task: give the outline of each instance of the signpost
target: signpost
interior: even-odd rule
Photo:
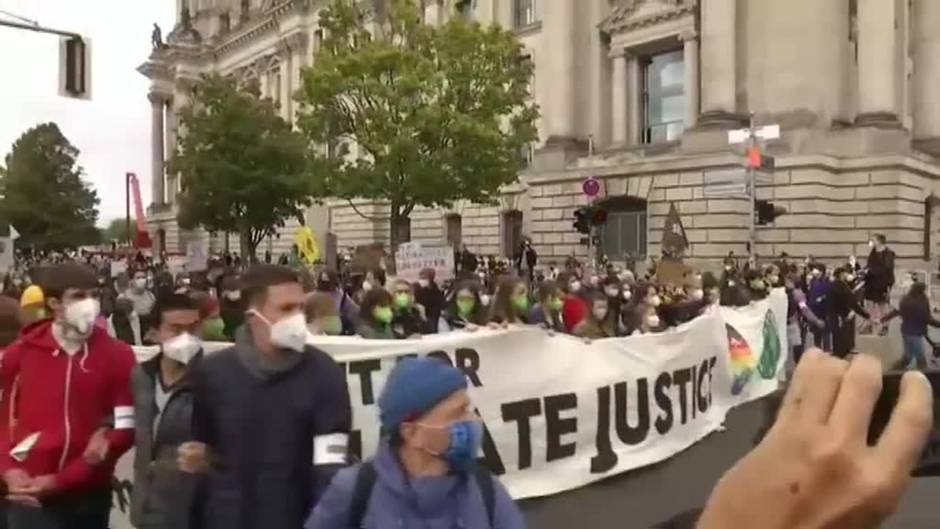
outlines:
[[[601,185],[599,180],[594,177],[588,177],[582,184],[582,191],[592,203],[597,198],[601,190]],[[595,267],[594,237],[593,218],[589,222],[590,229],[588,233],[588,255],[590,260],[591,270]]]
[[[755,127],[753,113],[750,119],[750,127],[728,131],[728,144],[746,144],[747,152],[749,160],[747,166],[747,185],[750,201],[750,215],[748,249],[749,255],[755,255],[755,234],[756,226],[754,216],[756,197],[757,169],[763,166],[763,157],[760,151],[760,142],[773,140],[780,138],[780,126],[776,124],[759,127]],[[768,165],[772,166],[773,162],[769,161]]]

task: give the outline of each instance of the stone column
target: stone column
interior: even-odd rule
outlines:
[[[914,59],[913,95],[914,139],[927,139],[940,140],[940,107],[936,100],[937,89],[940,85],[940,3],[935,0],[916,0],[913,13],[914,27],[913,37]]]
[[[178,123],[177,114],[173,98],[167,98],[165,105],[165,128],[164,132],[165,140],[165,165],[175,157],[176,152]],[[172,173],[166,169],[165,200],[167,204],[176,204],[176,196],[179,186],[179,175]]]
[[[899,126],[896,104],[896,69],[895,2],[882,0],[858,0],[858,96],[859,102],[856,123],[860,125],[885,126]]]
[[[737,126],[741,120],[737,116],[736,91],[736,56],[737,52],[736,39],[737,19],[736,0],[702,0],[700,9],[701,15],[701,115],[699,123],[703,125],[722,126]]]
[[[614,145],[627,145],[629,126],[628,122],[629,102],[629,94],[634,92],[628,86],[627,72],[628,60],[627,51],[622,47],[611,50],[610,55],[613,65],[613,70],[611,78],[611,107],[612,113],[611,128],[611,140]]]
[[[151,92],[148,97],[152,107],[152,130],[151,134],[152,152],[152,185],[151,189],[152,195],[152,201],[154,205],[161,205],[165,203],[164,192],[165,163],[164,152],[164,106],[167,99],[165,95],[155,92]]]
[[[282,118],[293,124],[293,58],[291,50],[288,47],[282,55],[281,70],[281,92],[280,96],[281,106],[281,114]]]
[[[643,91],[640,58],[634,54],[628,53],[627,58],[627,68],[628,128],[627,133],[628,143],[632,145],[640,145],[643,141],[643,117],[642,119],[643,108],[641,97]]]
[[[684,123],[686,131],[692,128],[697,124],[699,113],[699,54],[698,35],[693,29],[680,34],[680,39],[683,43],[684,69],[685,110]]]
[[[555,0],[547,2],[541,2],[539,6],[542,10],[544,35],[549,35],[559,45],[552,48],[551,52],[537,58],[540,64],[545,64],[544,78],[549,79],[551,88],[546,95],[546,104],[543,109],[546,138],[549,144],[554,140],[567,141],[576,137],[576,128],[579,116],[575,95],[576,91],[575,87],[579,71],[576,67],[575,53],[578,44],[574,21],[578,18],[575,6],[581,4],[581,0]]]

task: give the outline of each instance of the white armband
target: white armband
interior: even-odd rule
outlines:
[[[348,448],[348,435],[343,433],[336,433],[313,437],[313,465],[345,464]]]
[[[114,408],[114,429],[131,429],[135,428],[135,414],[133,406],[119,406]]]

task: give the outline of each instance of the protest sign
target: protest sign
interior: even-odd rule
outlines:
[[[435,272],[435,278],[437,282],[449,280],[454,278],[454,251],[452,247],[443,243],[428,243],[413,242],[401,245],[395,255],[396,263],[397,278],[412,282],[418,281],[420,270],[432,268]]]
[[[668,459],[719,428],[730,408],[776,391],[786,357],[786,295],[780,288],[767,299],[739,309],[712,307],[704,316],[662,333],[589,342],[531,327],[498,331],[458,332],[424,337],[420,340],[383,341],[341,337],[314,337],[310,343],[330,353],[346,372],[354,419],[350,450],[357,456],[370,457],[379,441],[377,398],[389,373],[401,358],[418,355],[438,357],[465,371],[471,397],[485,424],[483,458],[490,469],[498,475],[515,499],[540,496],[571,490],[612,475]],[[128,504],[131,479],[129,453],[119,464],[113,521],[125,516],[120,506]],[[141,361],[157,353],[157,348],[135,348]],[[209,354],[229,344],[207,344]]]

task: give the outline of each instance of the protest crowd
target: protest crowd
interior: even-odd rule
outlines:
[[[746,306],[783,287],[789,300],[787,331],[796,367],[774,427],[762,442],[717,484],[710,501],[685,527],[873,528],[895,508],[930,428],[931,388],[919,371],[906,373],[895,415],[878,445],[866,443],[867,424],[880,390],[881,365],[865,356],[848,361],[857,331],[881,333],[890,319],[901,317],[905,356],[897,367],[926,367],[927,326],[940,326],[931,313],[923,282],[914,281],[895,309],[888,295],[894,284],[894,257],[883,236],[876,236],[865,264],[852,257],[835,268],[813,260],[726,258],[718,273],[688,269],[664,281],[665,259],[635,265],[587,264],[570,257],[564,264],[544,266],[526,242],[512,259],[483,258],[462,247],[446,280],[435,268],[422,269],[413,283],[393,276],[382,267],[358,270],[343,258],[335,269],[297,266],[289,255],[274,263],[249,264],[230,254],[215,256],[202,271],[170,270],[163,257],[66,254],[21,255],[17,267],[4,278],[0,309],[0,387],[0,469],[6,489],[5,522],[12,529],[100,529],[108,526],[113,468],[125,451],[135,448],[131,520],[138,529],[204,528],[331,529],[366,527],[509,529],[525,527],[523,515],[499,480],[476,463],[483,435],[462,371],[430,357],[401,360],[377,398],[382,437],[374,458],[356,465],[347,455],[352,416],[345,374],[331,357],[310,344],[320,335],[358,336],[365,340],[415,339],[434,334],[530,326],[588,341],[665,332],[719,306]],[[132,346],[157,346],[156,357],[138,364]],[[204,355],[204,342],[232,342],[222,351]],[[794,446],[825,446],[810,452]]]

